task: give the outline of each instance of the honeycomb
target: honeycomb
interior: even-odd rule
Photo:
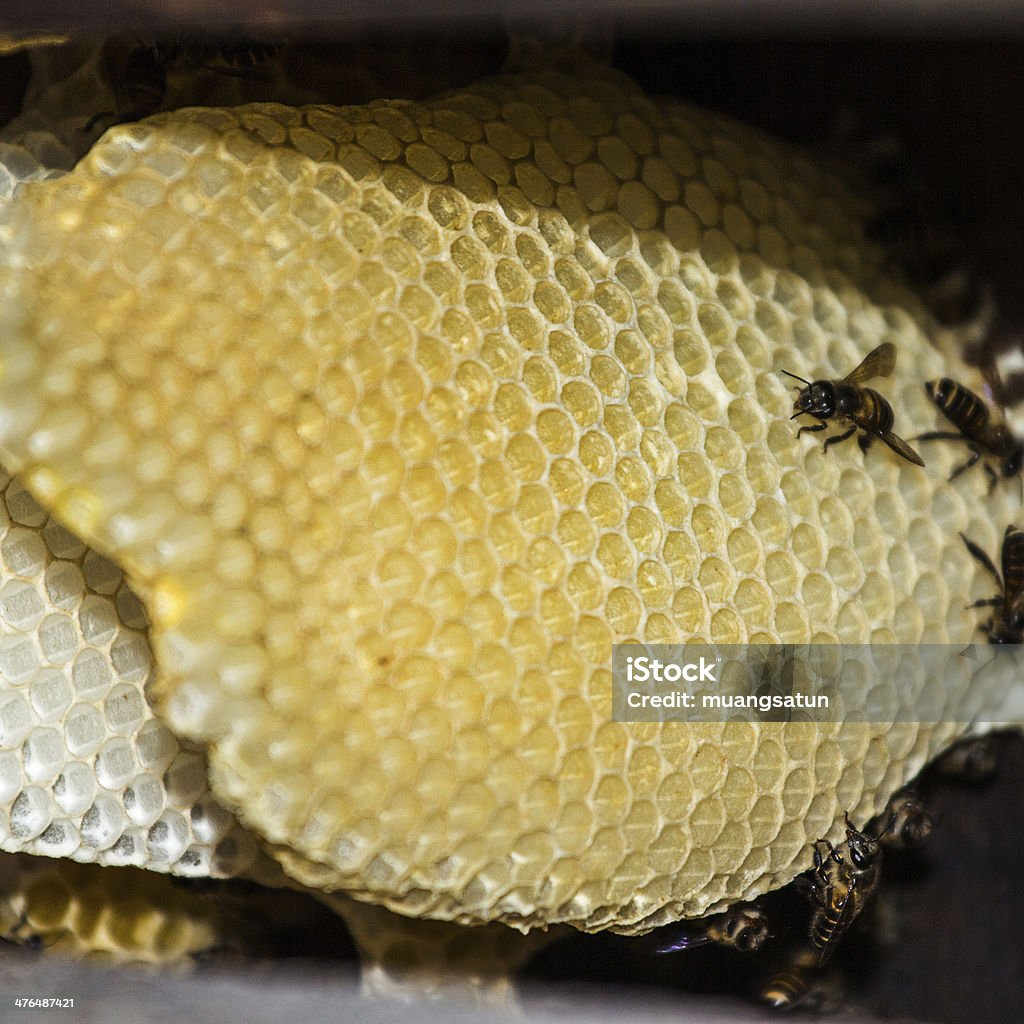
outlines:
[[[0,479],[0,734],[0,849],[116,866],[133,865],[185,875],[227,877],[252,867],[258,852],[254,841],[210,793],[204,755],[183,745],[152,712],[143,691],[153,664],[144,609],[125,584],[121,571],[82,543],[46,513],[17,481],[4,474]]]
[[[564,937],[568,929],[522,933],[495,923],[469,928],[443,921],[402,917],[370,904],[357,902],[339,894],[324,894],[319,899],[344,919],[361,960],[361,992],[371,997],[406,998],[414,990],[418,999],[472,1001],[475,1006],[487,1003],[508,1008],[517,998],[510,978],[537,951],[553,939]]]
[[[844,181],[754,131],[675,102],[655,103],[615,72],[595,68],[504,76],[425,102],[381,101],[358,107],[259,105],[179,111],[109,131],[70,175],[25,185],[0,215],[0,453],[25,486],[60,522],[122,567],[148,613],[157,669],[146,693],[174,734],[206,748],[215,795],[303,882],[430,918],[639,932],[780,886],[808,865],[812,840],[841,837],[844,811],[861,823],[969,724],[624,724],[611,721],[610,644],[629,641],[965,643],[977,635],[963,596],[988,597],[992,587],[957,538],[961,530],[991,552],[1017,507],[1005,488],[987,498],[983,473],[945,482],[960,452],[933,445],[922,470],[877,445],[870,453],[796,436],[785,369],[805,377],[840,377],[883,340],[900,349],[895,377],[881,385],[905,437],[936,425],[922,380],[966,373],[930,347],[926,315],[863,236],[869,207]]]
[[[173,887],[169,878],[129,868],[115,872],[93,865],[21,855],[0,857],[0,879],[5,897],[0,904],[0,939],[31,948],[43,948],[54,955],[87,956],[111,963],[172,964],[222,947],[238,930],[222,905]]]

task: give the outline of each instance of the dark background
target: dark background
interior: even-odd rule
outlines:
[[[939,1024],[1019,1024],[1024,1018],[1024,891],[1022,887],[1022,794],[1024,790],[1024,740],[1014,735],[1001,737],[999,768],[990,780],[976,785],[925,776],[921,790],[938,824],[931,838],[920,849],[886,853],[877,906],[866,913],[865,927],[848,932],[836,956],[847,991],[846,1005],[886,1018],[907,1018]],[[757,957],[704,946],[671,956],[657,956],[653,949],[676,935],[669,927],[640,940],[607,935],[572,937],[534,957],[529,974],[553,981],[568,978],[661,985],[670,990],[716,994],[732,992],[752,999],[764,984],[766,969]],[[783,894],[769,907],[777,915],[777,941],[784,941],[787,926],[794,931],[804,927],[809,910],[797,894]]]

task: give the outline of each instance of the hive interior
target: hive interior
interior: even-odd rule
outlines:
[[[901,352],[894,379],[881,385],[905,437],[936,425],[921,382],[953,371],[928,344],[921,307],[888,278],[881,252],[863,239],[868,206],[842,180],[756,132],[679,104],[655,104],[617,74],[507,76],[428,102],[294,108],[271,104],[179,112],[111,130],[70,176],[26,187],[2,215],[0,445],[10,467],[46,508],[125,569],[148,612],[159,671],[148,692],[174,733],[207,748],[216,796],[270,842],[287,870],[312,886],[349,889],[398,910],[447,918],[642,930],[783,884],[806,865],[814,838],[839,835],[843,812],[866,818],[966,725],[630,725],[611,721],[611,642],[968,642],[978,618],[963,608],[964,582],[979,575],[957,532],[993,551],[1013,503],[1003,489],[983,505],[980,472],[945,485],[959,452],[934,446],[922,471],[877,444],[865,457],[852,442],[824,454],[817,439],[796,438],[787,370],[805,377],[842,377],[875,345],[891,339]]]

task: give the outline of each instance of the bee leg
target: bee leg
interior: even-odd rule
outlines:
[[[960,536],[969,552],[994,578],[1000,590],[1002,590],[1003,586],[1001,578],[992,561],[986,553],[974,542],[961,533]]]
[[[998,475],[989,463],[985,463],[984,467],[990,481],[989,494],[993,492],[998,482]]]
[[[828,425],[824,422],[812,425],[807,425],[800,427],[796,434],[798,438],[805,432],[819,432],[826,429]]]
[[[819,840],[815,842],[813,849],[813,861],[814,865],[813,872],[814,876],[817,881],[817,886],[813,882],[809,883],[813,889],[812,895],[815,900],[820,899],[820,892],[819,887],[823,885],[827,885],[828,880],[825,868],[824,858],[819,847],[822,842],[828,842],[823,840]]]
[[[813,907],[826,907],[827,905],[824,896],[825,888],[825,884],[819,880],[817,884],[809,878],[799,877],[794,880],[793,884],[796,892],[803,896]]]
[[[833,436],[825,440],[823,447],[823,450],[827,450],[831,445],[837,444],[851,437],[856,431],[858,427],[854,426],[842,434]]]
[[[1003,603],[1003,597],[995,597],[990,599],[982,599],[966,606],[965,609],[970,609],[982,607],[1000,607]]]
[[[959,433],[944,431],[930,431],[912,438],[909,440],[916,441],[949,440],[963,440],[963,436]]]
[[[951,482],[958,476],[975,465],[981,457],[982,451],[974,445],[970,446],[971,455],[963,464],[955,469],[948,479]],[[995,475],[990,466],[986,464],[986,469],[990,474],[992,478],[992,485],[994,488],[995,482]]]
[[[873,442],[875,438],[875,435],[868,433],[862,433],[858,438],[858,443],[862,451],[866,454],[870,446]]]
[[[813,855],[815,872],[824,879],[824,858],[819,847],[821,843],[827,847],[829,852],[828,856],[837,863],[842,864],[842,858],[838,853],[832,843],[826,839],[820,839],[815,842]]]

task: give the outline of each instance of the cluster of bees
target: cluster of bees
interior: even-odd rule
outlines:
[[[837,847],[825,838],[814,843],[812,871],[794,883],[810,902],[812,911],[805,938],[790,946],[758,992],[762,1002],[775,1009],[834,1009],[839,999],[839,978],[826,968],[838,944],[871,901],[880,885],[883,849],[908,849],[921,844],[936,824],[915,790],[910,786],[894,794],[884,812],[859,830],[846,818],[846,840]],[[834,420],[848,428],[824,440],[824,449],[858,435],[858,443],[865,453],[877,438],[907,461],[924,467],[920,454],[893,432],[893,407],[876,391],[863,385],[872,378],[890,376],[895,365],[896,347],[887,342],[874,349],[844,379],[810,381],[783,370],[801,384],[792,419],[807,414],[820,422],[800,428],[797,433],[825,431]],[[983,464],[993,486],[1002,478],[1018,477],[1024,464],[1024,446],[981,397],[950,378],[926,383],[927,394],[957,431],[931,431],[913,440],[965,442],[970,457],[949,476],[951,481],[986,457],[998,463],[998,471],[987,461]],[[971,607],[992,607],[993,617],[980,627],[992,644],[1024,643],[1024,532],[1011,524],[1004,534],[1001,553],[1002,575],[979,545],[960,534],[967,549],[995,579],[999,592],[992,598],[975,602]],[[758,951],[773,934],[768,913],[756,903],[737,906],[704,922],[701,932],[687,930],[657,951],[668,954],[712,942],[742,952]],[[976,782],[994,770],[995,747],[988,738],[958,744],[939,761],[938,772]],[[990,368],[985,377],[997,407],[1002,407],[1001,382]]]
[[[882,813],[868,823],[862,832],[846,818],[846,840],[836,846],[824,838],[814,843],[814,868],[793,884],[811,905],[810,920],[801,936],[785,945],[764,973],[755,993],[762,1003],[775,1010],[813,1010],[829,1012],[837,1008],[842,1000],[842,978],[829,964],[839,944],[872,901],[881,883],[883,850],[908,850],[921,845],[931,834],[937,823],[912,785],[895,793]],[[674,953],[713,943],[743,953],[755,953],[777,934],[776,921],[759,901],[735,906],[702,922],[700,928],[686,924],[681,932],[656,949],[658,953]],[[975,783],[989,777],[995,769],[997,746],[990,736],[959,743],[935,764],[935,774]]]
[[[895,367],[896,347],[887,341],[873,350],[843,379],[809,381],[785,370],[781,371],[802,384],[794,404],[793,419],[806,414],[820,421],[800,427],[796,434],[825,431],[833,420],[850,426],[844,432],[825,439],[824,450],[859,433],[857,440],[865,454],[877,437],[904,459],[923,468],[923,458],[905,441],[893,432],[894,416],[890,403],[876,391],[862,385],[872,378],[889,376]],[[931,431],[917,436],[914,441],[953,441],[966,443],[970,456],[949,475],[951,481],[986,457],[984,468],[989,477],[991,490],[1001,478],[1019,477],[1024,463],[1024,442],[1014,436],[1002,418],[1002,384],[993,366],[985,367],[986,385],[998,410],[995,416],[986,401],[950,377],[925,383],[926,393],[956,430]],[[968,551],[993,577],[998,588],[995,597],[975,602],[971,607],[993,607],[993,616],[981,628],[992,644],[1024,644],[1024,531],[1011,524],[1006,527],[1001,548],[1002,575],[991,559],[975,542],[960,534]]]
[[[232,77],[243,77],[255,74],[258,68],[278,52],[282,44],[253,39],[237,30],[217,36],[190,32],[159,36],[147,41],[139,37],[113,36],[104,43],[102,59],[106,76],[114,95],[115,110],[97,113],[81,129],[89,133],[99,124],[125,123],[139,120],[160,110],[167,96],[168,76],[173,71],[209,72]]]

